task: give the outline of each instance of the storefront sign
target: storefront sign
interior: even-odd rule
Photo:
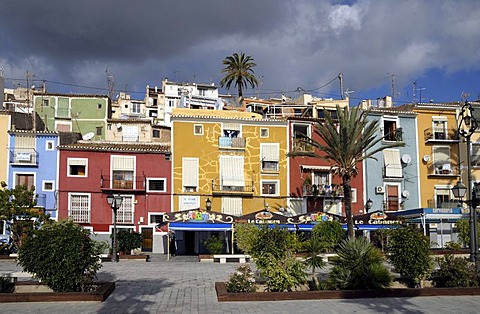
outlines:
[[[383,212],[376,212],[371,214],[361,215],[357,218],[354,217],[354,224],[380,224],[384,225],[397,224],[401,224],[401,221],[394,219],[388,219],[388,215]]]
[[[219,213],[209,211],[193,210],[188,211],[184,211],[175,213],[169,213],[164,215],[164,222],[182,222],[201,223],[212,222],[229,223],[233,223],[233,217]]]

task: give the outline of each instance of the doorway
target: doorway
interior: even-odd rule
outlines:
[[[143,239],[142,246],[142,251],[145,252],[152,252],[153,244],[153,228],[143,228],[141,229],[142,241]]]

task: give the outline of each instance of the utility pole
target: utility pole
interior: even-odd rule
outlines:
[[[342,100],[344,99],[344,95],[343,78],[343,73],[339,73],[338,78],[339,78],[340,90],[340,95]]]

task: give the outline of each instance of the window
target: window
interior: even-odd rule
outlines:
[[[236,123],[223,123],[223,137],[232,138],[236,138],[240,137],[241,129],[240,124]]]
[[[330,176],[328,172],[324,172],[314,171],[312,177],[312,184],[317,185],[317,187],[326,186],[326,185],[330,185]]]
[[[309,125],[305,124],[294,124],[293,127],[292,150],[297,151],[308,151],[310,150],[310,146],[306,141],[305,139],[309,138],[310,134],[310,129]]]
[[[18,135],[14,137],[15,141],[14,156],[14,163],[23,164],[36,164],[35,136],[22,136]]]
[[[35,185],[34,174],[18,173],[16,174],[15,175],[15,186],[24,185],[26,185],[29,189]]]
[[[437,140],[443,140],[447,139],[447,117],[443,117],[439,116],[440,117],[433,117],[433,122],[432,120],[433,128],[433,138]]]
[[[45,181],[41,182],[43,183],[43,191],[53,191],[54,189],[54,181]]]
[[[50,140],[47,140],[46,143],[45,150],[49,151],[54,150],[55,146],[54,145],[54,141]]]
[[[201,96],[206,96],[206,89],[200,89],[199,87],[198,91],[198,95]]]
[[[184,192],[196,192],[198,187],[198,178],[199,166],[199,162],[198,158],[182,158],[182,184]]]
[[[162,223],[164,215],[160,213],[149,213],[149,224],[157,224],[157,225]]]
[[[399,197],[399,186],[395,185],[387,185],[386,188],[386,196],[387,206],[386,210],[389,211],[395,211],[399,210],[399,204],[400,206]]]
[[[434,206],[437,208],[449,208],[451,203],[453,202],[453,198],[451,196],[451,187],[443,187],[435,186],[435,202]]]
[[[400,159],[400,153],[398,149],[385,149],[383,152],[384,157],[385,171],[385,177],[394,178],[402,178],[403,174],[402,167]]]
[[[134,174],[135,166],[135,156],[111,156],[113,183],[112,181],[113,188],[122,189],[135,189],[135,179],[134,181],[135,173]]]
[[[135,114],[140,114],[141,112],[141,104],[139,103],[132,103],[131,106],[131,112]]]
[[[68,176],[73,177],[87,177],[88,175],[87,170],[88,172],[88,159],[84,158],[67,158]]]
[[[261,128],[260,131],[260,137],[263,138],[268,138],[269,136],[269,129],[267,128]]]
[[[151,179],[147,179],[147,192],[165,192],[166,190],[166,179],[159,179],[149,178]]]
[[[97,109],[100,110],[102,109],[102,104],[100,103],[97,104]]]
[[[43,99],[42,102],[42,106],[44,107],[48,107],[49,105],[49,99]]]
[[[239,216],[243,215],[242,214],[242,198],[240,197],[222,197],[222,213],[230,215]]]
[[[476,142],[478,143],[472,143],[471,152],[471,165],[474,166],[480,166],[480,143]]]
[[[173,99],[168,99],[168,106],[170,107],[174,107],[175,105],[175,100]]]
[[[90,223],[90,194],[73,194],[69,193],[69,206],[68,215],[70,219],[77,223]]]
[[[351,195],[352,203],[357,203],[357,189],[355,188],[351,188]]]
[[[433,152],[433,156],[434,174],[450,174],[451,172],[450,155],[450,147],[448,146],[433,146],[432,148]]]
[[[278,167],[279,161],[279,146],[278,142],[273,144],[261,144],[260,148],[261,150],[261,159],[262,171],[278,172],[279,171]]]
[[[155,130],[154,128],[153,133],[153,138],[160,138],[160,132],[159,130]]]
[[[389,141],[396,141],[397,122],[395,118],[395,120],[389,120],[385,119],[383,122],[383,132],[384,140]]]
[[[230,191],[243,191],[245,187],[244,172],[244,157],[240,156],[220,156],[220,184],[223,191],[227,190]]]
[[[70,113],[69,98],[61,97],[60,97],[59,96],[58,101],[56,113],[56,117],[61,118],[71,118]]]
[[[133,196],[123,196],[123,199],[122,204],[118,210],[117,211],[117,223],[129,223],[129,224],[133,223]]]
[[[98,136],[102,136],[103,131],[103,127],[96,127],[96,135]]]
[[[262,191],[262,195],[278,195],[278,186],[279,182],[277,181],[261,181]]]
[[[203,125],[199,124],[195,124],[194,127],[194,135],[203,135]]]

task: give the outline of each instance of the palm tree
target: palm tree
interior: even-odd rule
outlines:
[[[335,175],[341,176],[344,193],[344,202],[347,225],[348,237],[354,237],[352,210],[351,178],[358,174],[357,164],[370,157],[371,158],[377,160],[374,155],[383,150],[389,148],[403,146],[404,144],[399,142],[377,145],[385,137],[376,137],[379,127],[378,120],[368,121],[366,112],[357,107],[353,108],[346,107],[342,108],[337,104],[336,111],[336,115],[337,119],[334,119],[329,110],[323,109],[325,120],[316,122],[314,133],[323,143],[314,139],[313,136],[302,138],[306,143],[311,145],[317,149],[313,151],[295,151],[288,154],[290,157],[302,156],[312,157],[325,160],[330,162]]]
[[[234,53],[233,55],[225,57],[222,64],[226,66],[221,72],[226,73],[225,77],[221,80],[220,85],[229,89],[233,82],[236,87],[237,85],[238,93],[238,97],[243,97],[243,88],[247,89],[247,83],[253,88],[258,85],[257,79],[254,75],[253,67],[257,64],[253,62],[253,58],[251,56],[247,56],[243,53]]]

